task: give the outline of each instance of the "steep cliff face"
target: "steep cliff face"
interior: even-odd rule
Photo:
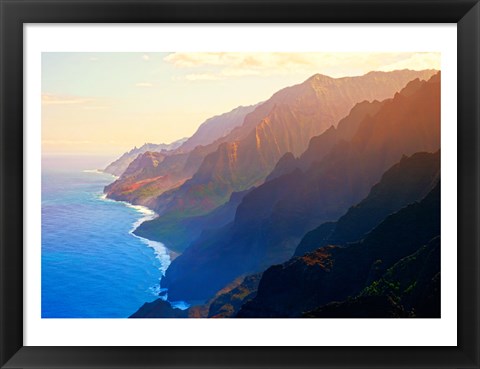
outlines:
[[[130,316],[130,318],[188,318],[189,314],[188,310],[183,310],[176,308],[172,307],[169,302],[162,299],[158,299],[150,303],[146,303],[138,309],[135,313]]]
[[[215,116],[208,119],[200,125],[196,132],[181,145],[178,150],[180,152],[190,152],[198,146],[205,146],[227,135],[235,128],[242,125],[246,115],[253,111],[259,104],[255,105],[245,106],[240,106],[227,113]]]
[[[127,201],[131,203],[150,206],[158,194],[174,186],[181,184],[183,181],[172,174],[166,173],[162,170],[161,164],[166,160],[171,159],[168,155],[162,152],[151,152],[147,151],[133,160],[124,172],[121,177],[109,185],[105,187],[104,191],[109,198],[122,201]]]
[[[154,152],[148,151],[138,156],[128,167],[121,177],[126,178],[134,176],[139,179],[146,179],[150,178],[155,175],[156,169],[161,162],[165,159],[167,155],[163,153],[159,152]]]
[[[435,71],[414,71],[404,70],[391,72],[372,72],[364,76],[334,79],[326,76],[315,75],[302,84],[281,90],[265,102],[257,105],[237,108],[229,112],[209,119],[201,125],[195,134],[183,143],[183,139],[169,145],[156,145],[146,144],[139,149],[134,149],[107,167],[105,171],[117,175],[123,174],[131,162],[146,152],[162,152],[168,155],[149,176],[138,180],[133,176],[122,176],[115,185],[105,189],[108,197],[151,206],[161,213],[168,211],[184,211],[188,214],[198,214],[207,212],[227,200],[231,192],[242,191],[263,181],[281,156],[288,151],[298,155],[303,152],[311,137],[320,133],[346,115],[353,105],[362,100],[383,99],[389,97],[413,78],[429,78]],[[160,197],[164,193],[185,183],[177,192],[170,192]],[[196,177],[188,181],[196,173]]]
[[[320,161],[338,142],[350,140],[365,117],[375,115],[385,102],[365,101],[353,107],[347,117],[341,119],[336,128],[332,126],[321,135],[309,140],[317,132],[324,130],[328,124],[350,110],[347,106],[352,106],[355,99],[376,98],[386,95],[392,96],[396,87],[410,78],[430,76],[434,71],[398,71],[389,73],[371,73],[361,77],[334,79],[318,74],[302,84],[281,90],[245,117],[244,124],[236,128],[228,135],[207,146],[200,146],[189,153],[182,173],[192,174],[191,170],[199,168],[192,178],[177,188],[167,191],[168,187],[182,183],[180,178],[174,176],[175,171],[168,171],[168,177],[160,177],[147,185],[142,192],[150,191],[149,203],[162,216],[150,222],[144,223],[138,231],[150,238],[164,242],[176,251],[183,251],[199,233],[191,232],[183,225],[192,223],[197,216],[205,214],[224,203],[232,192],[242,192],[267,180],[292,172],[297,167],[304,171],[315,161]],[[215,226],[220,227],[234,219],[231,215]],[[293,157],[287,162],[279,159],[284,155]],[[168,156],[160,166],[167,167],[163,164],[174,159]],[[294,247],[298,240],[294,239],[289,246]],[[308,148],[299,159],[294,158]],[[411,85],[421,85],[420,79]],[[134,201],[142,201],[140,197]]]
[[[295,255],[300,257],[328,245],[337,245],[346,246],[350,243],[361,241],[368,233],[389,215],[398,211],[407,205],[421,200],[434,188],[440,177],[440,152],[434,153],[417,153],[409,157],[404,157],[383,175],[381,181],[372,188],[368,196],[356,205],[351,207],[338,221],[325,223],[305,235],[296,250]],[[372,315],[379,314],[393,314],[397,312],[406,316],[407,312],[403,311],[399,306],[389,304],[390,298],[379,297],[361,301],[363,306],[353,313],[350,307],[352,301],[345,302],[341,309],[333,304],[320,314],[334,314],[333,310],[340,316],[342,310],[356,317],[366,313]],[[233,310],[227,294],[224,311]],[[249,290],[249,296],[256,296],[256,290]],[[372,308],[371,304],[377,304],[377,308]],[[354,303],[358,308],[359,300]],[[393,311],[389,312],[388,307],[392,307]],[[236,314],[232,314],[225,317],[231,317]],[[221,303],[217,310],[221,310]],[[412,279],[416,274],[412,273]],[[234,311],[238,312],[239,308]]]
[[[440,177],[440,151],[434,153],[417,153],[409,157],[405,156],[382,176],[380,182],[373,187],[367,197],[357,204],[349,208],[347,212],[335,222],[328,222],[323,224],[306,234],[295,251],[295,256],[301,256],[318,248],[329,244],[342,245],[362,239],[366,234],[388,215],[399,210],[403,207],[421,199],[433,188]]]
[[[286,261],[291,257],[302,236],[319,224],[339,218],[352,205],[366,197],[371,187],[380,180],[383,173],[405,155],[411,155],[419,151],[436,152],[440,146],[440,78],[439,73],[427,82],[415,81],[407,86],[408,94],[397,93],[394,98],[383,102],[377,113],[362,120],[357,131],[349,142],[340,140],[321,161],[313,161],[305,172],[298,168],[292,172],[273,179],[250,192],[239,205],[233,222],[216,231],[203,236],[172,263],[163,282],[169,289],[171,295],[181,299],[199,299],[208,298],[225,285],[240,275],[263,270],[270,265]]]
[[[135,234],[144,238],[158,240],[167,245],[169,249],[177,253],[182,253],[195,240],[201,236],[202,232],[207,233],[212,230],[223,226],[231,222],[234,218],[237,207],[242,200],[253,188],[245,191],[232,193],[229,201],[207,214],[180,219],[173,216],[171,217],[164,215],[161,220],[162,227],[158,227],[159,222],[144,222],[135,230]]]
[[[194,135],[187,139],[183,139],[167,146],[146,144],[139,149],[134,149],[124,155],[104,170],[110,172],[115,171],[120,178],[111,185],[104,188],[108,198],[127,201],[135,204],[146,205],[152,207],[156,207],[156,198],[165,192],[180,185],[192,176],[198,169],[206,155],[216,150],[228,133],[243,123],[244,117],[257,107],[253,106],[239,107],[229,112],[213,117],[202,123]],[[153,171],[150,167],[149,158],[152,152],[158,152],[165,157],[156,165]],[[142,171],[141,164],[145,162],[146,168]],[[134,165],[134,168],[129,168],[130,164]],[[140,171],[143,175],[137,175]]]
[[[254,274],[246,277],[235,287],[223,292],[224,291],[219,292],[209,304],[208,317],[219,318],[231,318],[237,315],[242,305],[253,299],[256,295],[259,282],[261,278],[261,274]]]
[[[360,77],[331,78],[317,73],[302,84],[281,90],[246,116],[243,125],[232,131],[218,147],[215,151],[208,154],[193,177],[187,181],[174,192],[158,199],[157,211],[163,213],[168,211],[183,212],[188,215],[205,213],[226,201],[231,192],[244,190],[263,182],[284,153],[290,152],[296,157],[305,151],[311,138],[321,133],[347,115],[352,107],[357,103],[363,101],[389,98],[414,78],[429,78],[435,71],[414,71],[404,70],[391,72],[372,72]]]
[[[257,274],[248,276],[244,278],[240,278],[230,284],[217,293],[212,299],[201,305],[194,305],[184,310],[179,309],[171,305],[171,303],[160,298],[152,302],[143,304],[130,318],[211,318],[231,318],[235,317],[243,304],[253,299],[256,294],[261,276],[261,274]]]
[[[355,105],[347,116],[339,121],[337,127],[333,126],[330,127],[320,135],[312,137],[306,150],[298,159],[290,151],[283,155],[276,164],[273,170],[266,179],[266,183],[270,180],[292,172],[296,169],[306,170],[315,162],[320,162],[331,150],[337,144],[342,141],[349,141],[356,132],[360,124],[366,117],[375,115],[384,103],[376,101],[371,102],[365,101]]]
[[[440,185],[438,184],[421,202],[412,204],[389,216],[366,236],[364,240],[346,247],[338,246],[325,246],[299,257],[294,258],[284,264],[272,266],[264,272],[255,298],[243,305],[237,317],[298,317],[307,312],[334,301],[341,301],[358,294],[366,287],[385,275],[383,286],[388,284],[388,280],[400,278],[402,267],[397,265],[393,274],[386,271],[402,259],[417,252],[418,250],[440,234]],[[371,293],[367,291],[361,296],[388,296],[387,293]],[[408,273],[411,278],[415,278],[415,274]],[[377,282],[374,286],[380,286]]]

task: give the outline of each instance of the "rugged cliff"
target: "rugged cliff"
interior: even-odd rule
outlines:
[[[357,131],[350,141],[339,141],[321,161],[315,162],[305,171],[298,168],[292,172],[276,178],[258,187],[245,196],[237,209],[234,221],[218,230],[203,235],[172,263],[162,283],[176,299],[208,299],[217,291],[240,275],[262,271],[270,265],[286,261],[291,257],[303,235],[324,222],[338,219],[352,205],[366,197],[371,187],[380,180],[383,173],[405,155],[411,155],[419,151],[436,152],[440,146],[440,77],[438,73],[428,81],[414,81],[406,87],[407,94],[398,93],[391,99],[385,101],[377,113],[362,120]]]

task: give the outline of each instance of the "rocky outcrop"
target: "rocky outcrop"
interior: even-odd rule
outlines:
[[[139,310],[130,316],[130,318],[188,318],[188,310],[183,310],[176,308],[172,307],[170,303],[162,299],[158,299],[149,303],[145,303]]]
[[[259,282],[261,278],[261,274],[256,274],[245,277],[239,284],[234,287],[230,288],[226,291],[220,291],[212,300],[209,305],[208,317],[219,318],[231,318],[236,316],[242,305],[246,303],[255,297],[258,287]]]
[[[104,191],[107,195],[107,197],[115,200],[124,201],[140,205],[151,206],[157,196],[164,191],[181,184],[182,180],[171,174],[162,172],[160,165],[170,157],[164,153],[147,151],[132,161],[121,177],[109,185],[105,187]]]

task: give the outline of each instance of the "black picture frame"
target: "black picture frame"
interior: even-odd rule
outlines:
[[[98,0],[0,0],[1,34],[0,123],[0,249],[1,253],[0,316],[0,367],[8,368],[341,368],[479,368],[479,199],[479,189],[480,61],[480,5],[478,0],[361,0],[273,1],[179,0],[128,0],[124,1]],[[23,228],[23,26],[27,23],[159,23],[163,22],[207,23],[457,23],[458,37],[458,333],[458,347],[269,347],[267,341],[265,347],[23,347],[23,234],[29,230]]]

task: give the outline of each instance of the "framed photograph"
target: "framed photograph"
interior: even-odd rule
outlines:
[[[264,1],[255,3],[230,1],[1,1],[1,107],[0,242],[1,252],[0,367],[5,368],[205,368],[323,368],[346,367],[419,368],[425,367],[479,368],[479,164],[480,6],[477,1],[300,1]]]

